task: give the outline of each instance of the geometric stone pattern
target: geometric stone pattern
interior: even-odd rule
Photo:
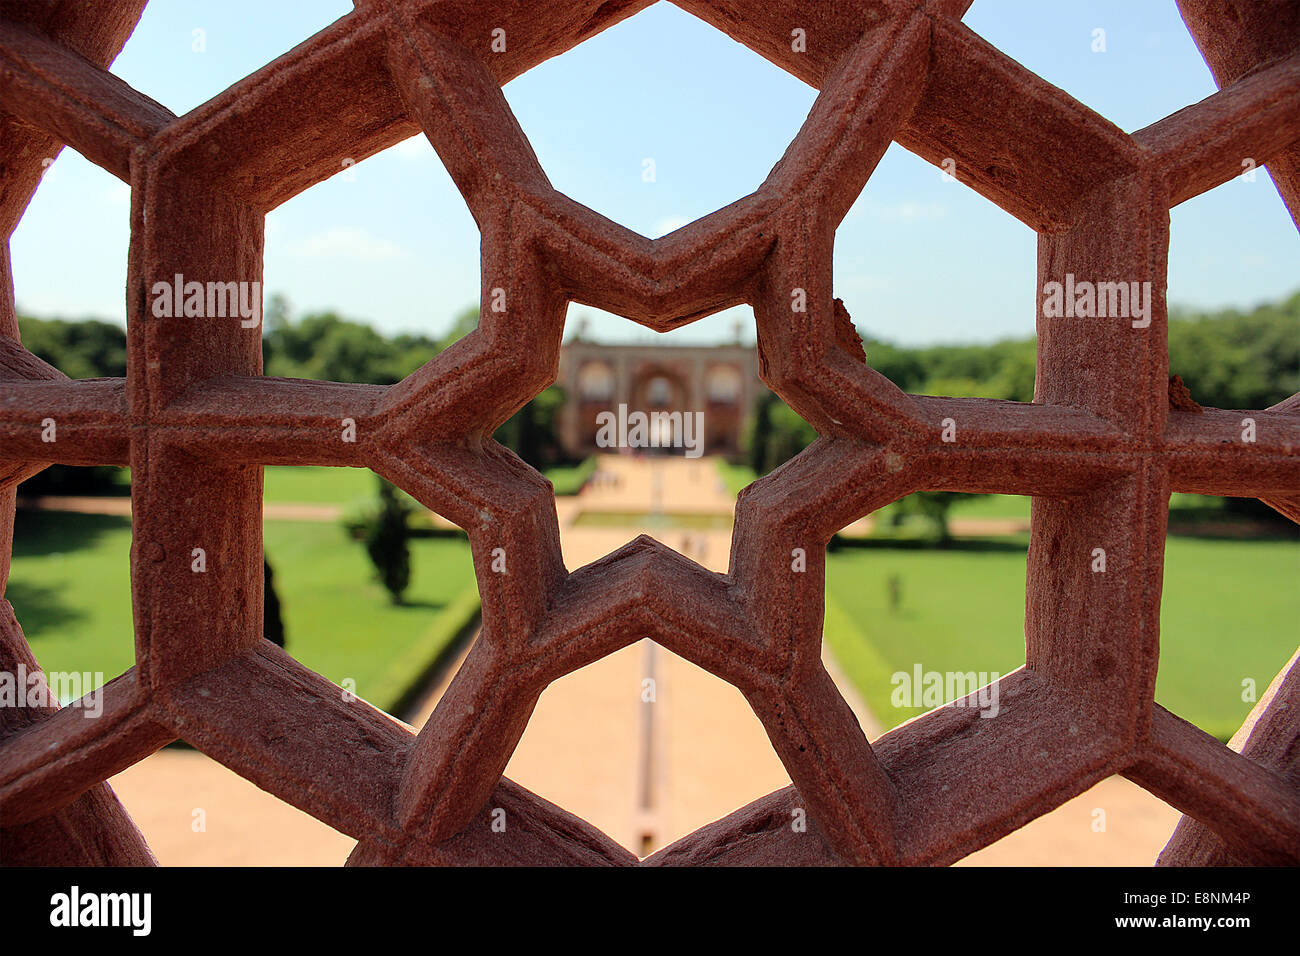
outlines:
[[[653,0],[358,0],[354,12],[182,118],[105,72],[143,11],[144,0],[0,2],[0,216],[10,236],[51,156],[65,143],[130,185],[132,234],[127,271],[128,377],[73,382],[20,347],[5,243],[0,288],[0,581],[7,577],[16,482],[53,462],[132,466],[135,667],[106,686],[103,717],[86,721],[75,708],[0,712],[0,815],[4,862],[138,864],[153,857],[104,780],[179,737],[259,786],[358,840],[352,864],[636,864],[637,859],[594,828],[501,776],[542,690],[554,680],[646,636],[742,690],[794,782],[648,857],[649,864],[947,864],[980,849],[1115,773],[1122,773],[1186,813],[1161,862],[1300,863],[1300,668],[1292,661],[1242,729],[1237,753],[1154,703],[1162,561],[1170,492],[1255,496],[1300,520],[1300,395],[1264,411],[1170,409],[1165,293],[1169,208],[1239,175],[1243,156],[1267,166],[1294,219],[1300,222],[1300,1],[1180,0],[1221,91],[1130,136],[998,51],[961,23],[968,0],[867,0],[811,4],[782,0],[676,0],[682,7],[821,91],[802,130],[758,191],[657,241],[634,234],[553,189],[501,93],[501,84],[646,7]],[[754,308],[763,378],[823,436],[739,498],[728,574],[712,573],[647,536],[573,573],[562,564],[551,486],[490,434],[555,378],[567,302],[606,309],[661,333],[742,302]],[[260,333],[231,318],[155,318],[149,293],[157,281],[261,281],[264,214],[316,182],[421,130],[438,151],[481,229],[483,303],[503,289],[505,310],[483,309],[479,329],[391,388],[262,377]],[[1038,279],[1151,282],[1151,320],[1039,318],[1035,403],[907,395],[866,364],[832,291],[834,232],[892,140],[942,167],[1039,233]],[[483,633],[418,736],[262,640],[261,495],[264,464],[368,466],[468,532],[483,604]],[[1001,679],[998,718],[950,705],[868,742],[820,662],[825,547],[834,531],[901,496],[923,489],[1033,495],[1023,668]],[[9,605],[0,602],[0,667],[36,666]],[[190,572],[193,547],[207,550],[207,574]],[[1107,550],[1107,574],[1090,572],[1093,548]],[[791,573],[792,549],[806,549],[807,572]],[[59,440],[41,442],[41,420],[53,417]],[[1239,440],[1244,416],[1256,420],[1256,441]],[[954,420],[958,441],[940,440],[943,420]],[[803,808],[811,825],[796,833],[791,812]],[[807,311],[792,311],[793,289],[805,290]],[[343,419],[355,422],[356,442],[340,440]],[[504,549],[509,573],[493,572],[496,548]],[[504,834],[489,825],[496,808],[507,812]],[[806,30],[806,52],[791,49],[795,28]]]

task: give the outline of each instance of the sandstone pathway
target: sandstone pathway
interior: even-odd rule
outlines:
[[[789,782],[760,724],[737,689],[644,640],[557,682],[545,691],[506,772],[513,780],[584,818],[636,852],[647,853]],[[338,864],[354,842],[261,791],[201,754],[168,749],[114,777],[112,783],[164,864]],[[558,502],[565,564],[572,570],[609,553],[644,531],[713,570],[726,570],[730,530],[709,515],[730,515],[733,503],[710,460],[605,456],[598,477],[580,496]],[[1114,777],[964,862],[989,865],[1149,865],[1172,832],[1178,813],[1123,779]],[[826,664],[871,739],[881,730],[828,658]],[[409,718],[418,728],[435,706],[443,688],[436,687]],[[699,529],[670,528],[653,516],[657,510],[682,515]],[[641,701],[647,677],[654,680],[654,703]],[[1096,830],[1097,810],[1105,810],[1105,830]],[[195,809],[204,810],[205,829],[197,829]]]

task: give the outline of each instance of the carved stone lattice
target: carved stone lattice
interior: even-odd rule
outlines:
[[[1242,729],[1239,754],[1154,703],[1163,553],[1170,492],[1255,496],[1300,520],[1300,395],[1264,411],[1170,408],[1165,298],[1169,208],[1240,174],[1244,156],[1267,166],[1294,219],[1300,216],[1300,1],[1179,0],[1222,91],[1130,136],[992,47],[961,22],[969,0],[676,0],[684,8],[821,91],[803,129],[758,191],[657,241],[638,236],[553,190],[501,93],[501,84],[646,7],[652,0],[358,0],[354,12],[182,118],[105,72],[139,19],[145,0],[0,0],[0,214],[9,237],[51,156],[65,143],[132,186],[132,238],[127,268],[128,378],[72,382],[19,345],[6,243],[0,263],[0,582],[7,578],[16,483],[52,462],[132,466],[135,667],[106,686],[103,717],[90,722],[73,708],[0,710],[0,853],[5,863],[143,863],[153,856],[104,780],[179,736],[261,787],[360,841],[350,863],[636,864],[637,858],[591,826],[501,777],[541,692],[551,681],[646,636],[741,689],[794,782],[647,858],[647,864],[948,864],[1000,838],[1112,774],[1124,774],[1186,813],[1161,863],[1300,862],[1300,670],[1292,661]],[[555,377],[566,305],[575,299],[664,332],[734,304],[754,307],[764,380],[822,434],[808,450],[740,495],[728,574],[714,574],[646,536],[573,573],[563,567],[550,485],[488,436]],[[155,318],[148,304],[156,281],[260,282],[265,213],[343,167],[423,130],[468,202],[482,234],[482,302],[503,289],[505,311],[483,310],[478,330],[392,388],[262,377],[260,332],[232,319]],[[1039,318],[1035,403],[910,396],[867,366],[834,301],[831,264],[835,230],[892,140],[945,169],[1039,233],[1038,280],[1151,282],[1151,320]],[[264,464],[368,466],[469,532],[483,605],[483,633],[418,737],[262,640],[261,495]],[[1001,715],[982,721],[973,707],[942,707],[869,743],[820,663],[825,547],[832,533],[872,510],[920,489],[1033,495],[1023,668],[1000,680]],[[0,601],[0,669],[37,666],[9,605]],[[206,549],[208,573],[190,573],[191,548]],[[1107,550],[1107,574],[1090,573],[1092,548]],[[509,553],[509,574],[491,572],[494,548]],[[807,549],[807,572],[790,573],[795,547]],[[58,421],[57,443],[41,441],[43,419]],[[512,821],[504,834],[490,830],[496,806]],[[789,826],[794,808],[807,809],[808,832]],[[941,441],[942,420],[957,423],[959,442]],[[1257,423],[1254,443],[1239,440],[1244,416]],[[356,442],[339,441],[341,420],[355,421]],[[805,290],[806,312],[791,311],[793,289]]]

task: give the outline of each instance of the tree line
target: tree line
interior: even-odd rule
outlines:
[[[1171,308],[1169,326],[1170,374],[1180,375],[1194,400],[1203,406],[1233,409],[1264,409],[1300,391],[1300,294],[1300,290],[1280,302],[1260,305],[1247,311],[1232,309],[1204,313]],[[867,363],[908,393],[928,395],[983,397],[1031,403],[1034,394],[1036,341],[1032,338],[1006,340],[990,344],[944,345],[909,348],[864,336]],[[816,437],[815,431],[775,395],[768,394],[752,416],[746,444],[749,464],[761,476],[796,454]]]
[[[1170,372],[1180,376],[1200,405],[1224,408],[1264,408],[1300,391],[1300,290],[1281,302],[1203,313],[1173,308],[1169,324]],[[286,298],[271,295],[265,313],[263,349],[265,375],[354,383],[391,384],[403,379],[477,326],[478,307],[468,307],[457,314],[448,333],[439,337],[407,333],[386,335],[370,325],[329,311],[293,317]],[[1036,343],[1032,337],[985,344],[904,347],[867,336],[862,338],[868,363],[905,391],[920,394],[972,396],[1028,402],[1033,400]],[[121,376],[126,372],[126,335],[120,325],[91,319],[75,321],[19,317],[23,343],[30,351],[74,378]],[[761,476],[799,452],[816,437],[815,430],[770,392],[752,410],[743,443],[749,465]],[[556,435],[556,421],[565,393],[552,385],[499,429],[494,437],[540,469],[562,458]],[[82,493],[76,483],[95,482],[97,469],[47,469],[25,493]]]

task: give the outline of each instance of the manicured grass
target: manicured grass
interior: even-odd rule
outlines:
[[[608,527],[629,528],[644,527],[674,530],[729,530],[732,526],[732,515],[683,512],[668,512],[657,514],[641,511],[601,511],[581,511],[573,520],[574,527]]]
[[[1026,536],[960,543],[950,551],[880,546],[840,551],[828,556],[826,638],[844,670],[879,720],[891,727],[922,711],[892,706],[890,675],[921,665],[924,671],[1008,672],[1024,664],[1023,628]],[[1242,680],[1252,678],[1260,695],[1294,651],[1300,634],[1300,593],[1295,586],[1300,567],[1300,543],[1282,540],[1218,540],[1172,537],[1168,540],[1161,622],[1161,654],[1156,701],[1220,739],[1230,738],[1253,704],[1242,700]],[[901,602],[896,613],[889,610],[888,579],[893,574],[900,580]]]
[[[478,605],[469,545],[456,537],[412,539],[412,583],[403,606],[393,606],[374,578],[362,545],[348,540],[339,524],[271,521],[264,526],[265,549],[272,565],[286,627],[288,653],[337,684],[349,677],[356,682],[355,693],[382,708],[391,708],[448,643]],[[89,515],[19,511],[16,524],[15,553],[7,594],[41,665],[52,670],[101,671],[108,680],[133,665],[129,572],[130,525],[128,519]]]
[[[1229,540],[1171,537],[1167,544],[1161,620],[1161,653],[1155,700],[1163,706],[1224,740],[1231,736],[1254,704],[1242,700],[1244,679],[1253,680],[1259,697],[1296,649],[1300,636],[1300,544],[1283,540]]]
[[[267,466],[264,470],[264,501],[275,503],[334,504],[344,506],[371,499],[376,495],[377,479],[369,469],[361,468],[298,466]]]
[[[270,503],[337,505],[343,507],[355,506],[369,502],[377,496],[377,477],[368,468],[346,467],[293,466],[265,466],[263,501]],[[594,461],[567,470],[573,473],[587,467],[582,481],[594,466]],[[129,469],[122,469],[123,493],[129,489]]]
[[[1030,518],[1031,500],[1030,496],[1011,495],[978,495],[956,501],[950,510],[950,518]],[[1205,511],[1222,512],[1224,499],[1220,497],[1178,493],[1171,496],[1170,506],[1172,515],[1176,517],[1190,511],[1201,512]]]
[[[755,480],[756,474],[750,466],[745,464],[734,464],[720,457],[716,459],[718,472],[731,495],[738,495],[742,489]]]
[[[10,602],[39,664],[49,670],[102,673],[107,681],[135,664],[129,565],[131,525],[128,517],[18,510],[15,517],[14,552],[5,598]]]
[[[476,607],[477,593],[468,542],[455,538],[424,538],[411,540],[412,581],[401,606],[394,606],[376,580],[362,544],[347,540],[339,526],[329,523],[267,522],[264,528],[264,546],[275,573],[275,584],[285,618],[288,652],[306,666],[337,683],[349,677],[356,681],[356,694],[382,708],[391,707],[454,635],[441,633],[438,619],[469,592]]]
[[[551,481],[554,488],[554,494],[558,496],[577,495],[596,470],[597,462],[595,457],[591,457],[576,465],[563,465],[546,469],[543,473],[546,478]]]
[[[889,699],[894,689],[889,677],[896,672],[911,673],[918,662],[924,671],[966,671],[1008,673],[1024,663],[1023,625],[1026,537],[976,542],[980,550],[969,549],[964,541],[947,550],[878,546],[842,550],[827,556],[826,592],[841,614],[828,613],[824,636],[844,671],[878,720],[888,728],[921,713],[923,708],[895,708]],[[898,577],[900,598],[897,612],[889,609],[889,577]]]
[[[301,466],[266,466],[264,470],[264,501],[276,503],[327,504],[349,505],[357,501],[375,497],[377,480],[372,472],[365,468]],[[113,494],[130,495],[130,468],[121,468],[117,474],[117,486]]]
[[[974,495],[956,500],[949,510],[949,519],[978,518],[1021,518],[1028,519],[1030,515],[1031,500],[1030,496],[1008,495]]]

